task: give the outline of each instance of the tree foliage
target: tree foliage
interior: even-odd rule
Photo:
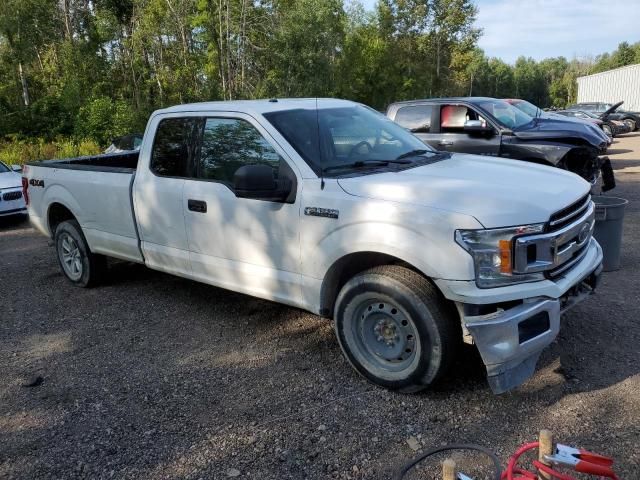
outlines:
[[[473,0],[380,0],[371,12],[355,1],[333,0],[1,0],[0,5],[0,138],[89,138],[103,145],[116,135],[142,130],[150,111],[169,105],[195,101],[292,96],[335,96],[357,100],[381,109],[394,100],[447,95],[480,95],[524,98],[542,106],[562,106],[576,98],[575,77],[640,61],[640,44],[621,43],[617,51],[586,61],[551,58],[539,62],[521,56],[512,66],[496,58],[489,58],[476,46],[481,31],[474,27],[476,8]]]

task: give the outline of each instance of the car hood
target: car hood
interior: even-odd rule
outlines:
[[[514,135],[523,140],[543,140],[557,141],[562,143],[562,139],[581,139],[588,143],[594,147],[599,148],[602,142],[604,141],[598,128],[591,123],[577,122],[567,119],[549,118],[541,117],[524,126],[513,130]]]
[[[519,161],[464,154],[454,154],[449,158],[432,164],[400,171],[380,173],[339,179],[338,183],[346,193],[360,197],[404,203],[465,214],[474,217],[486,228],[493,228],[524,224],[546,222],[551,215],[581,198],[590,190],[590,185],[575,174],[560,169]]]
[[[616,110],[625,102],[621,101],[617,103],[616,103],[602,113],[601,116],[604,117],[616,111]]]
[[[0,189],[3,189],[17,187],[21,187],[22,185],[21,181],[21,177],[18,173],[12,172],[6,172],[0,173]]]

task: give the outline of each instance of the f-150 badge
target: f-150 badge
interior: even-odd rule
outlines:
[[[315,216],[338,219],[339,215],[339,210],[335,209],[330,209],[315,207],[305,207],[304,214],[310,216]]]

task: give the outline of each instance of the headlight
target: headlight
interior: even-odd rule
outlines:
[[[542,280],[544,277],[542,273],[528,274],[513,274],[512,265],[513,251],[512,242],[515,237],[527,234],[539,233],[543,231],[544,224],[527,225],[497,229],[469,230],[456,230],[456,242],[469,252],[474,261],[476,283],[479,288],[490,288],[510,284]]]

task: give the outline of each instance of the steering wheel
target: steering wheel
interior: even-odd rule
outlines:
[[[353,155],[357,152],[359,148],[366,145],[368,152],[372,152],[373,151],[373,147],[366,141],[361,141],[352,147],[348,155],[349,159],[353,157]]]

